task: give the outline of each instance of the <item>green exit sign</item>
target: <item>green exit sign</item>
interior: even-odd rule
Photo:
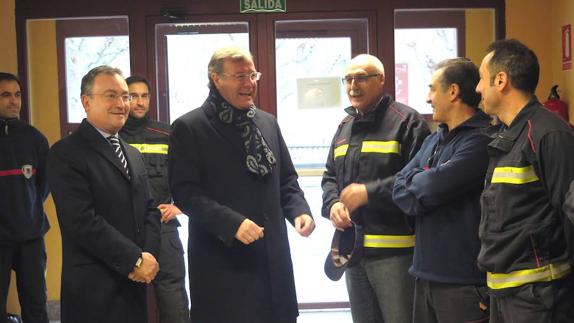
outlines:
[[[286,0],[240,0],[240,7],[241,5],[240,12],[243,13],[254,13],[277,12],[286,12]]]

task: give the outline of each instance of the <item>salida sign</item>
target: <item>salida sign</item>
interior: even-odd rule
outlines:
[[[251,13],[272,12],[286,12],[286,0],[240,0],[240,13]]]

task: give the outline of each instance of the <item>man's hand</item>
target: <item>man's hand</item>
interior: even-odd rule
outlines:
[[[340,195],[340,202],[344,204],[347,208],[349,213],[351,213],[360,207],[368,203],[368,195],[367,190],[365,184],[360,184],[354,183],[349,185],[343,189]]]
[[[347,208],[344,204],[340,202],[335,202],[332,206],[330,210],[330,219],[334,227],[338,230],[343,231],[344,229],[352,226],[351,218],[350,217],[350,213]]]
[[[159,265],[154,256],[147,252],[142,252],[141,257],[142,261],[139,267],[134,267],[133,271],[128,275],[128,278],[134,281],[142,283],[146,283],[148,284],[152,282],[159,270]]]
[[[161,204],[157,207],[161,212],[161,223],[166,223],[170,221],[176,217],[176,215],[183,213],[173,204]]]
[[[306,214],[301,214],[295,218],[294,223],[295,229],[301,236],[306,237],[307,237],[314,231],[315,227],[315,223],[313,219],[310,215]]]
[[[243,244],[248,245],[259,239],[264,237],[264,228],[259,226],[255,223],[249,219],[245,219],[241,224],[236,233],[235,238],[243,243]]]

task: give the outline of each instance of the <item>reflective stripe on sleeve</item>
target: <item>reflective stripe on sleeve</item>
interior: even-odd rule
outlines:
[[[332,158],[336,159],[336,158],[345,156],[347,152],[349,144],[345,144],[340,146],[339,146],[334,149],[334,157]]]
[[[523,184],[534,182],[540,180],[536,174],[532,165],[524,167],[495,167],[492,178],[491,183]]]
[[[415,246],[415,235],[368,235],[367,233],[364,237],[364,247],[375,248],[409,248]]]
[[[145,154],[164,154],[164,155],[168,154],[168,148],[169,148],[168,144],[129,144],[140,151],[140,153]]]

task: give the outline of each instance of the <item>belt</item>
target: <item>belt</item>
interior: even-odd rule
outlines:
[[[520,286],[526,284],[536,282],[546,282],[559,279],[565,276],[571,272],[571,265],[567,262],[562,263],[556,263],[533,269],[529,269],[519,270],[508,273],[495,273],[487,272],[487,284],[490,289],[501,289]]]
[[[410,248],[415,246],[415,235],[373,235],[365,234],[364,237],[364,247],[377,248]]]

